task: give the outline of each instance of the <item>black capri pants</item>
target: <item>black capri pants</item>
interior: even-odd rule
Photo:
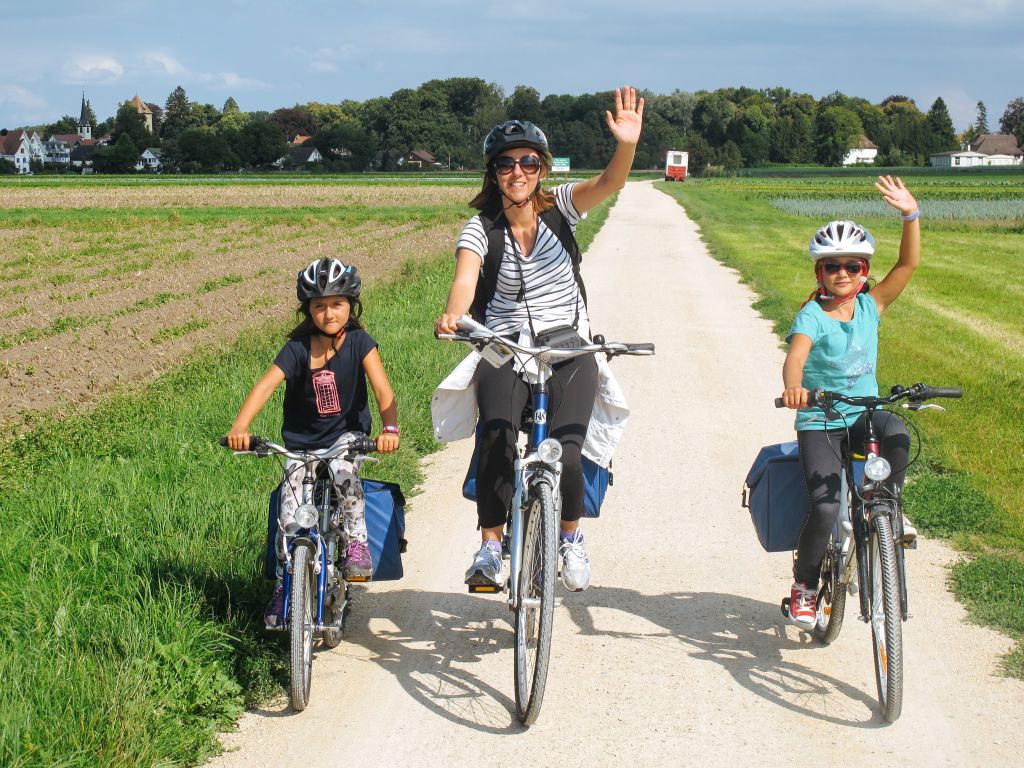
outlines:
[[[505,525],[515,486],[514,464],[522,412],[530,395],[530,387],[514,370],[512,361],[498,369],[481,360],[478,370],[477,400],[481,423],[483,427],[477,473],[477,506],[479,525],[485,529]],[[582,516],[584,496],[581,454],[597,391],[598,369],[593,354],[554,364],[548,384],[550,394],[548,411],[549,435],[559,440],[563,448],[560,490],[562,499],[561,519],[574,522]]]
[[[809,512],[800,535],[794,569],[794,579],[812,588],[818,584],[820,567],[829,537],[839,513],[841,484],[840,474],[841,468],[840,457],[850,450],[846,430],[803,430],[798,432],[799,454],[806,481],[809,499]],[[906,426],[899,417],[886,411],[879,410],[874,413],[873,425],[880,443],[881,455],[891,463],[893,473],[884,484],[892,489],[902,488],[909,459],[910,437]],[[849,437],[856,452],[863,444],[867,415],[862,414],[849,429]]]

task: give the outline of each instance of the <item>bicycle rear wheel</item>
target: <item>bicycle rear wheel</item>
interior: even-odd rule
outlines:
[[[315,576],[312,561],[316,551],[311,543],[305,542],[295,546],[292,555],[292,567],[290,609],[290,699],[294,711],[303,711],[308,703],[311,682],[312,647],[313,643],[314,601],[316,594]]]
[[[517,718],[525,725],[531,725],[539,715],[545,689],[552,636],[557,547],[557,526],[551,489],[546,483],[538,483],[529,491],[524,519],[525,531],[522,558],[522,566],[518,584],[519,604],[515,610],[515,697]]]
[[[877,689],[883,715],[888,722],[893,722],[899,718],[902,709],[903,677],[902,616],[900,606],[900,592],[890,517],[883,512],[874,516],[869,543],[869,575],[871,624]]]
[[[811,633],[824,644],[829,644],[838,638],[843,624],[847,591],[845,586],[840,581],[842,562],[841,546],[834,536],[829,541],[821,567],[817,597],[817,618]]]

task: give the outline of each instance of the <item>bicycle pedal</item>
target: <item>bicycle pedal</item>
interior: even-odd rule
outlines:
[[[790,618],[789,609],[790,602],[790,598],[787,597],[782,599],[781,606],[781,610],[784,617],[788,619]]]
[[[347,577],[344,581],[351,583],[364,583],[370,581],[370,577],[364,576],[355,576],[351,577]]]
[[[903,541],[903,546],[906,551],[908,549],[913,550],[917,550],[917,540],[916,538],[910,541]]]
[[[469,594],[486,593],[491,594],[496,593],[502,590],[501,587],[494,585],[467,585]]]

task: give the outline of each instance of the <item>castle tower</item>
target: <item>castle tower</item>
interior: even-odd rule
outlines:
[[[78,128],[78,133],[81,139],[91,139],[91,126],[88,117],[87,104],[83,90],[82,99],[81,111]]]

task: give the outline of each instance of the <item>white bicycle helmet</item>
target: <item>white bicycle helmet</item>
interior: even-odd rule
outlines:
[[[312,299],[333,296],[345,296],[358,300],[361,288],[361,280],[354,266],[347,265],[335,258],[323,258],[313,261],[297,274],[297,297],[300,302]]]
[[[875,240],[868,230],[852,221],[844,220],[830,221],[820,228],[811,239],[809,245],[809,252],[811,260],[816,262],[823,257],[845,255],[855,255],[860,256],[869,261],[875,250]]]

